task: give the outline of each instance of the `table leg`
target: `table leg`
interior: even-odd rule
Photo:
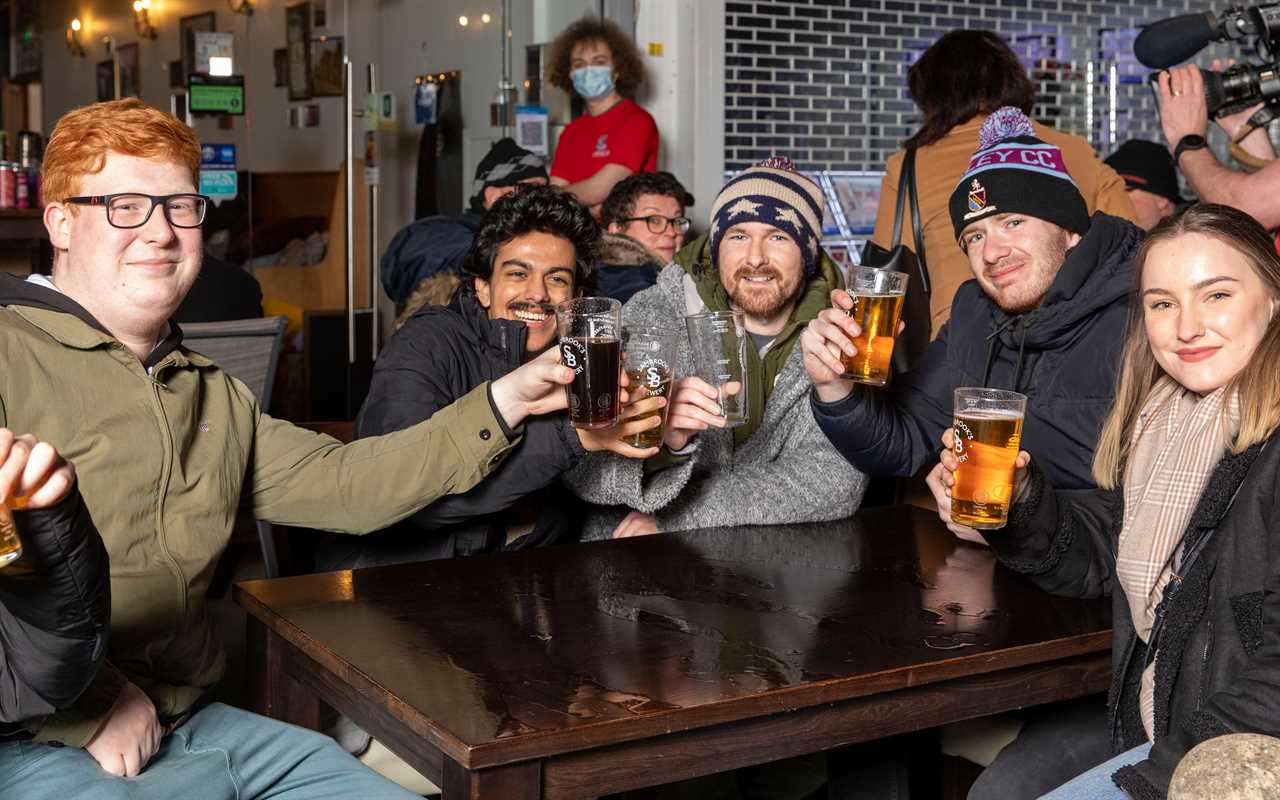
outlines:
[[[442,800],[540,800],[542,796],[541,775],[541,763],[537,761],[510,764],[478,770],[468,770],[446,756],[444,760],[444,770],[442,789]]]
[[[279,636],[253,617],[249,615],[247,629],[247,661],[249,672],[249,691],[252,708],[256,713],[313,730],[320,729],[320,699],[315,693],[294,678],[291,668],[291,655],[293,651]]]

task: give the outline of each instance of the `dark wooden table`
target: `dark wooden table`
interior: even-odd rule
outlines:
[[[445,798],[584,798],[677,780],[1105,690],[1110,672],[1109,602],[1056,599],[996,563],[987,549],[955,541],[931,513],[899,507],[865,511],[851,520],[817,525],[713,530],[239,584],[235,597],[250,613],[250,662],[259,712],[315,728],[321,700],[345,713],[443,789]]]

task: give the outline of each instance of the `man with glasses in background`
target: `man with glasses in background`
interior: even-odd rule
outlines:
[[[197,798],[212,800],[416,797],[365,768],[327,737],[209,701],[208,694],[223,676],[225,660],[206,607],[208,585],[242,502],[258,518],[282,524],[356,533],[384,528],[447,494],[465,492],[485,478],[523,437],[526,417],[563,408],[572,371],[559,365],[553,351],[473,390],[420,425],[347,445],[266,416],[249,390],[205,357],[182,346],[182,329],[169,321],[200,270],[206,198],[194,191],[201,147],[191,128],[134,98],[72,110],[55,127],[43,160],[44,220],[54,252],[51,278],[0,277],[0,426],[30,432],[76,464],[79,488],[110,558],[112,617],[107,659],[71,709],[22,721],[22,730],[0,732],[0,797],[17,800],[63,797]]]
[[[597,294],[617,299],[625,303],[636,292],[654,285],[660,270],[674,261],[675,254],[683,245],[691,222],[685,215],[686,208],[694,204],[694,198],[671,173],[653,172],[630,176],[615,185],[601,207],[600,221],[606,232],[601,243],[601,259],[596,271]]]

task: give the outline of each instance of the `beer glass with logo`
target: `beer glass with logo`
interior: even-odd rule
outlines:
[[[570,420],[575,427],[589,429],[607,428],[616,425],[619,414],[619,379],[621,364],[621,302],[611,298],[580,298],[560,303],[556,308],[556,314],[562,363],[574,370],[574,380],[567,387]]]
[[[749,337],[745,328],[741,310],[708,312],[687,316],[686,321],[697,375],[718,391],[718,402],[727,427],[737,427],[747,422],[747,382],[746,369]]]
[[[675,331],[660,328],[627,326],[623,331],[624,365],[629,381],[629,394],[633,402],[648,397],[666,397],[670,403],[671,388],[674,382],[677,353],[677,335]],[[669,405],[653,411],[637,419],[659,416],[662,422],[658,427],[635,434],[622,437],[623,442],[633,447],[644,449],[661,446]]]
[[[857,382],[879,387],[886,386],[890,376],[890,363],[905,296],[909,274],[897,271],[856,266],[850,268],[848,275],[849,292],[852,296],[854,304],[848,315],[861,327],[861,335],[851,340],[858,351],[854,356],[840,354],[845,370],[844,376]]]
[[[0,504],[0,568],[20,557],[22,553],[22,545],[18,535],[15,521],[9,509],[23,509],[26,504],[24,498],[11,498],[7,501]]]
[[[978,529],[996,529],[1005,526],[1012,497],[1016,458],[1018,454],[1027,398],[1018,392],[980,388],[961,387],[954,390],[953,450],[959,463],[954,475],[951,518],[953,522]]]

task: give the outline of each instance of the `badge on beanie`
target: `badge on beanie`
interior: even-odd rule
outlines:
[[[988,206],[986,190],[975,177],[972,181],[968,197],[968,205],[970,212],[964,215],[964,219],[967,220],[987,212],[996,210],[995,206]]]

